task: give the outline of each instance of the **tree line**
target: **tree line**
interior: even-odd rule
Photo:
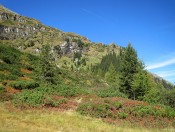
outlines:
[[[130,43],[126,48],[121,48],[119,54],[114,53],[116,52],[111,52],[104,56],[99,64],[97,64],[91,68],[91,71],[99,76],[104,77],[107,82],[114,88],[127,95],[129,99],[148,101],[146,102],[153,103],[162,103],[167,104],[175,107],[175,103],[172,101],[175,101],[175,95],[172,93],[175,93],[174,87],[172,84],[171,86],[165,83],[165,81],[156,81],[156,80],[151,73],[150,73],[146,70],[145,69],[144,63],[140,60],[139,61],[137,53],[136,51],[132,46]],[[166,90],[165,86],[170,86],[170,88]]]

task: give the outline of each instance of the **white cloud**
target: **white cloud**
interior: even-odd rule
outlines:
[[[174,58],[161,62],[153,64],[147,66],[146,69],[149,70],[155,69],[163,67],[170,65],[175,64],[175,58]]]
[[[86,8],[81,8],[82,11],[97,18],[100,19],[104,20],[103,19],[103,17],[102,17],[96,13],[91,11],[92,10],[84,9]]]
[[[173,77],[174,76],[175,78],[175,70],[172,70],[168,71],[163,71],[157,72],[155,73],[161,77],[165,78],[166,77]]]

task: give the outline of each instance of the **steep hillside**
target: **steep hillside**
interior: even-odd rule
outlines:
[[[51,27],[49,27],[34,19],[22,16],[8,9],[1,5],[0,6],[0,41],[2,44],[6,44],[16,48],[23,52],[33,53],[31,54],[39,55],[40,52],[43,45],[47,44],[51,45],[53,52],[55,52],[55,59],[57,62],[57,66],[67,69],[74,69],[78,70],[85,69],[83,70],[89,69],[93,66],[101,62],[102,57],[109,53],[114,52],[118,55],[122,47],[115,44],[106,45],[102,43],[93,43],[85,37],[78,35],[74,33],[67,32],[67,33]],[[163,88],[164,87],[171,90],[174,86],[165,80],[157,76],[153,75],[155,82],[163,84]]]
[[[16,116],[9,114],[10,113],[14,113],[14,111],[21,111],[30,110],[33,116],[32,110],[36,110],[43,115],[44,114],[50,113],[50,111],[65,111],[70,110],[77,113],[77,112],[82,115],[100,119],[104,122],[111,123],[117,125],[122,126],[126,124],[131,127],[152,128],[157,128],[161,130],[163,128],[171,128],[173,130],[174,125],[174,121],[175,115],[174,108],[169,107],[162,104],[150,104],[146,102],[127,99],[127,96],[119,91],[111,84],[103,78],[95,75],[91,71],[82,72],[84,71],[79,71],[60,70],[59,68],[51,69],[55,71],[53,72],[51,71],[48,75],[44,76],[40,70],[44,72],[43,68],[41,61],[43,61],[42,56],[36,56],[26,53],[20,51],[12,47],[6,45],[0,44],[0,100],[2,108],[1,109],[1,120],[4,120],[4,117],[15,118],[14,123],[19,123],[19,127],[12,126],[17,130],[23,130],[21,123],[16,120]],[[0,125],[3,131],[10,130],[10,127],[5,120],[5,125],[9,127],[4,127],[0,121]],[[41,122],[35,122],[34,120],[30,119],[34,124],[38,124]],[[48,127],[51,129],[53,126],[52,122]],[[26,111],[25,115],[26,119],[29,116]],[[63,129],[68,130],[67,125]],[[21,116],[20,112],[17,113],[17,115]],[[39,115],[37,119],[42,119]],[[74,124],[78,125],[79,121]],[[47,128],[43,127],[44,131]],[[79,127],[83,130],[85,128]],[[50,71],[49,68],[46,72]],[[83,120],[86,121],[83,116]],[[155,97],[150,97],[153,99]],[[73,118],[77,118],[76,116]],[[58,117],[54,118],[57,119]]]
[[[67,33],[54,28],[43,25],[42,23],[37,20],[31,18],[25,17],[13,12],[2,6],[0,6],[0,42],[11,45],[21,50],[21,51],[25,51],[30,53],[37,54],[40,50],[42,46],[42,44],[49,44],[53,46],[53,49],[57,49],[55,50],[61,49],[61,54],[65,56],[66,55],[67,55],[67,57],[60,61],[66,61],[70,62],[73,57],[74,52],[78,52],[86,56],[85,58],[87,59],[89,64],[93,64],[99,62],[100,62],[101,59],[103,55],[107,54],[108,52],[113,51],[118,52],[120,48],[119,46],[113,46],[115,45],[107,46],[101,43],[93,43],[85,37],[78,35],[74,33],[67,32]]]

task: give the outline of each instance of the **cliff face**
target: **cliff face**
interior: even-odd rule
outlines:
[[[46,29],[45,26],[40,23],[40,22],[33,19],[21,16],[15,13],[9,11],[5,8],[1,6],[0,7],[0,39],[3,40],[8,40],[15,39],[21,37],[30,37],[35,33],[40,31],[44,31]]]
[[[15,39],[21,37],[31,37],[34,33],[38,31],[45,30],[45,28],[39,25],[35,26],[25,26],[13,27],[2,25],[0,25],[0,39],[4,40],[8,40]]]

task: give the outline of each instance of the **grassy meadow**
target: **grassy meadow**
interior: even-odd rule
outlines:
[[[3,132],[174,132],[175,130],[170,128],[162,129],[163,130],[157,129],[150,129],[134,127],[130,127],[125,124],[119,126],[117,125],[109,124],[104,122],[100,119],[90,118],[92,117],[83,116],[74,111],[69,110],[67,111],[60,111],[56,109],[55,110],[45,109],[24,109],[22,110],[12,106],[7,103],[0,103],[0,131]]]

